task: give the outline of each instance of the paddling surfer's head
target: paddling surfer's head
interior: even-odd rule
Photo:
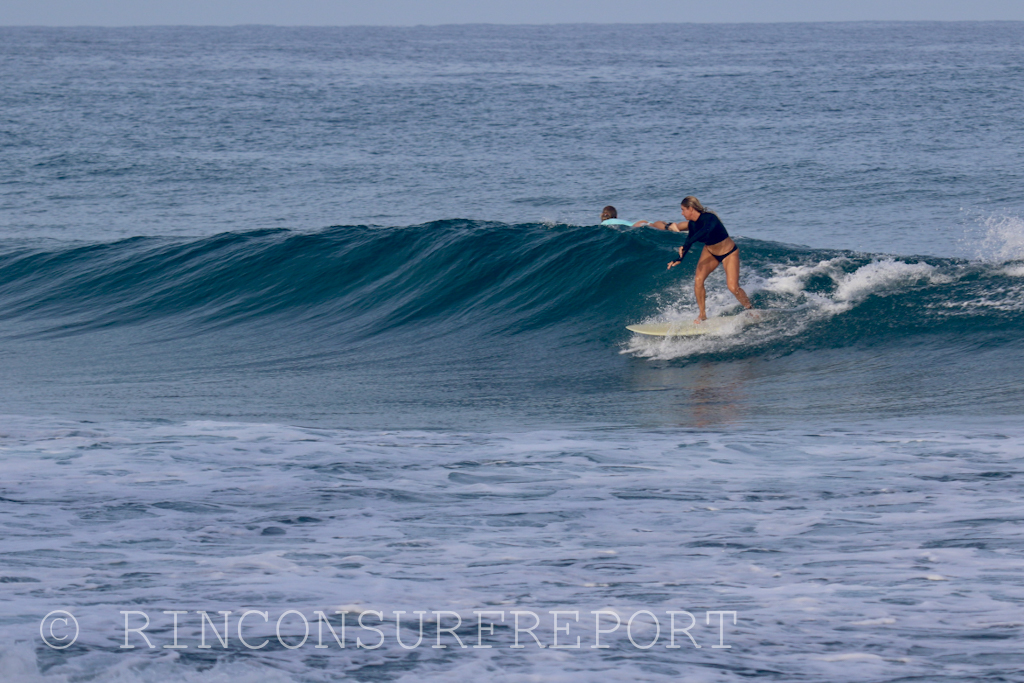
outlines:
[[[617,219],[617,211],[614,206],[608,205],[602,209],[601,220],[602,222],[609,219]]]

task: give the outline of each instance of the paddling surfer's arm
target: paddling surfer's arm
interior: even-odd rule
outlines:
[[[664,221],[652,221],[642,220],[635,223],[632,227],[648,227],[660,230],[673,231],[679,231],[672,227],[676,224]]]

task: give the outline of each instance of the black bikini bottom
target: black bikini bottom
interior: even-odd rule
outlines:
[[[738,250],[738,246],[734,246],[731,250],[724,254],[719,256],[720,255],[710,254],[719,262],[717,263],[722,263],[726,257],[727,257]]]

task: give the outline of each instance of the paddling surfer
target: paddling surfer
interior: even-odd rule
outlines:
[[[739,284],[740,262],[737,245],[728,234],[718,216],[704,207],[695,196],[686,196],[681,203],[681,213],[686,220],[672,225],[669,229],[688,232],[688,236],[683,246],[679,247],[679,258],[668,263],[668,269],[680,264],[692,245],[697,242],[704,244],[696,269],[694,287],[700,315],[694,322],[698,324],[707,319],[705,307],[706,294],[704,284],[707,277],[722,263],[725,270],[728,289],[747,310],[754,308],[746,294]]]
[[[618,225],[634,227],[652,227],[661,230],[670,230],[669,223],[662,221],[651,222],[643,220],[632,222],[617,218],[617,211],[614,206],[609,205],[603,208],[601,216],[601,225]]]

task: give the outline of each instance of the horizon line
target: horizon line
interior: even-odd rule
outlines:
[[[422,24],[268,24],[264,23],[180,24],[0,24],[0,29],[29,28],[41,29],[45,28],[62,29],[85,28],[110,29],[145,28],[313,28],[321,29],[338,28],[394,28],[493,27],[544,27],[577,26],[718,26],[820,24],[967,24],[1000,23],[1005,24],[1024,23],[1024,19],[957,19],[953,20],[931,19],[858,19],[852,20],[732,21],[650,22],[562,22],[528,23],[480,22]]]

